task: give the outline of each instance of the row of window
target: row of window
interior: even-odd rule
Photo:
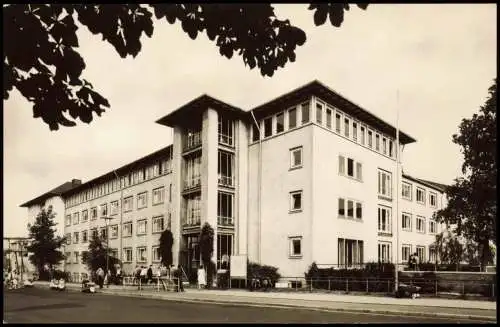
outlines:
[[[114,224],[107,227],[94,228],[89,230],[84,230],[80,232],[66,233],[66,241],[68,245],[72,244],[85,243],[89,242],[92,237],[99,237],[103,239],[108,239],[108,227],[109,229],[109,239],[117,239],[119,236],[119,224]],[[151,233],[161,233],[165,228],[170,229],[171,227],[171,217],[169,212],[169,214],[166,226],[164,220],[164,215],[152,217],[152,226]],[[136,236],[145,235],[149,233],[148,223],[149,219],[145,218],[136,221]],[[122,237],[131,237],[133,234],[133,221],[122,223]]]
[[[80,259],[84,256],[84,252],[72,251],[74,252],[66,252],[65,255],[66,263],[69,264],[73,263],[78,264],[82,263]],[[148,263],[148,258],[147,251],[148,247],[146,246],[140,246],[136,248],[136,263]],[[123,250],[123,263],[129,263],[133,261],[133,247],[124,247]],[[151,252],[152,262],[160,262],[161,258],[160,249],[159,245],[151,246]],[[117,258],[118,256],[118,249],[110,249],[110,256]]]
[[[407,200],[412,201],[413,197],[412,184],[411,184],[407,182],[403,182],[402,185],[402,197]],[[417,203],[425,205],[426,203],[426,190],[423,188],[417,186],[416,189],[416,201]],[[430,207],[436,208],[437,206],[437,193],[432,191],[429,191],[429,195],[428,199]]]
[[[89,210],[85,209],[81,211],[81,221],[80,218],[80,212],[75,212],[72,214],[66,214],[65,226],[71,226],[71,224],[75,225],[88,222],[89,218]],[[109,203],[109,213],[108,210],[108,204],[106,203],[100,205],[100,217],[106,217],[116,215],[120,213],[119,200],[116,200]],[[165,194],[165,187],[160,187],[152,190],[152,205],[164,204]],[[137,209],[142,209],[148,207],[148,191],[137,193]],[[133,210],[134,195],[123,198],[123,211],[128,212]],[[90,220],[96,220],[98,216],[97,206],[90,208]],[[169,197],[169,201],[171,201],[172,184],[170,184]]]
[[[337,109],[320,101],[317,101],[315,111],[316,118],[315,122],[320,125],[361,145],[374,150],[386,156],[393,158],[395,157],[395,145],[392,139],[374,130],[359,122]],[[252,142],[258,141],[261,138],[267,138],[298,127],[300,122],[301,126],[310,122],[310,102],[306,102],[297,106],[263,119],[259,124],[259,127],[252,123]]]
[[[120,179],[113,179],[107,182],[91,187],[88,189],[77,194],[71,196],[65,200],[65,204],[66,208],[74,206],[94,199],[120,190],[120,186],[124,188],[135,185],[171,172],[171,165],[172,161],[170,157],[169,159],[163,159],[149,166],[141,168],[121,177]]]
[[[428,246],[428,257],[426,254],[426,246],[421,245],[417,245],[413,248],[411,244],[403,244],[401,248],[401,262],[406,263],[409,261],[410,255],[416,253],[420,263],[427,262],[435,262],[437,259],[437,254],[436,250],[434,246]],[[378,257],[380,262],[392,262],[392,242],[378,242]]]

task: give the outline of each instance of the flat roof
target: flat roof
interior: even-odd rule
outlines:
[[[122,174],[126,172],[128,173],[131,169],[141,165],[142,164],[157,157],[171,153],[172,149],[172,145],[168,145],[168,146],[160,149],[154,152],[142,157],[127,164],[111,171],[101,175],[63,193],[63,196],[69,196],[74,194],[92,185],[105,181],[116,178],[115,173],[122,178]]]
[[[283,110],[307,100],[312,96],[316,96],[336,107],[348,114],[367,124],[376,128],[386,134],[396,138],[396,128],[390,124],[354,103],[317,80],[314,80],[285,94],[252,109],[257,120],[279,111]],[[405,144],[416,142],[414,138],[399,130],[400,143]]]
[[[200,114],[208,107],[218,110],[222,110],[234,114],[243,118],[247,115],[247,112],[237,107],[217,99],[207,94],[204,94],[187,103],[165,116],[157,120],[156,123],[170,127],[173,127],[181,122],[192,121],[194,117],[199,117],[198,114]]]

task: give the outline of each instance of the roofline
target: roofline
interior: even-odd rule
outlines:
[[[441,189],[438,187],[429,183],[431,181],[428,181],[417,178],[411,176],[406,174],[402,174],[403,178],[405,178],[414,182],[419,183],[423,185],[438,191],[444,193],[445,193],[447,187],[449,187],[450,186],[439,183],[435,183],[438,184],[443,185],[443,188]]]
[[[122,166],[118,168],[112,170],[104,174],[100,175],[65,192],[61,194],[64,197],[71,195],[86,188],[91,185],[101,180],[110,178],[111,177],[116,178],[115,171],[118,176],[123,177],[121,174],[124,170],[128,170],[134,166],[163,153],[164,152],[168,153],[168,151],[172,151],[172,144],[169,145],[149,154]]]
[[[240,108],[218,99],[207,94],[203,94],[176,109],[170,113],[155,121],[156,123],[170,127],[174,126],[182,115],[187,113],[188,111],[197,109],[196,106],[205,104],[208,106],[212,106],[221,109],[236,113],[241,115],[245,115],[248,113]]]
[[[293,96],[302,91],[304,91],[311,96],[318,96],[317,94],[322,88],[334,96],[346,102],[358,110],[368,116],[364,119],[370,118],[375,120],[376,123],[379,123],[381,131],[390,135],[394,134],[396,138],[396,128],[391,124],[382,119],[334,90],[318,80],[316,79],[291,91],[281,95],[250,110],[253,112],[263,112],[268,108],[276,106],[278,102],[285,99]],[[405,133],[399,130],[400,137],[400,141],[405,144],[416,142],[416,139]],[[348,108],[338,108],[344,111],[348,111]],[[394,131],[387,131],[387,127],[394,129]]]

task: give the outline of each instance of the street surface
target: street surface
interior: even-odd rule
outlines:
[[[125,323],[184,323],[188,322],[199,323],[298,323],[468,323],[475,323],[479,321],[464,320],[449,318],[435,318],[356,313],[336,312],[325,312],[293,308],[267,308],[231,305],[190,303],[183,303],[164,300],[124,297],[102,294],[87,294],[69,291],[61,292],[51,291],[47,289],[33,288],[31,289],[4,290],[4,322],[9,323]]]

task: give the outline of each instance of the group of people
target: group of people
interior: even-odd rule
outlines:
[[[409,256],[409,258],[408,265],[411,271],[412,270],[417,271],[419,270],[419,266],[420,260],[418,255],[416,254],[418,253],[414,253]]]

